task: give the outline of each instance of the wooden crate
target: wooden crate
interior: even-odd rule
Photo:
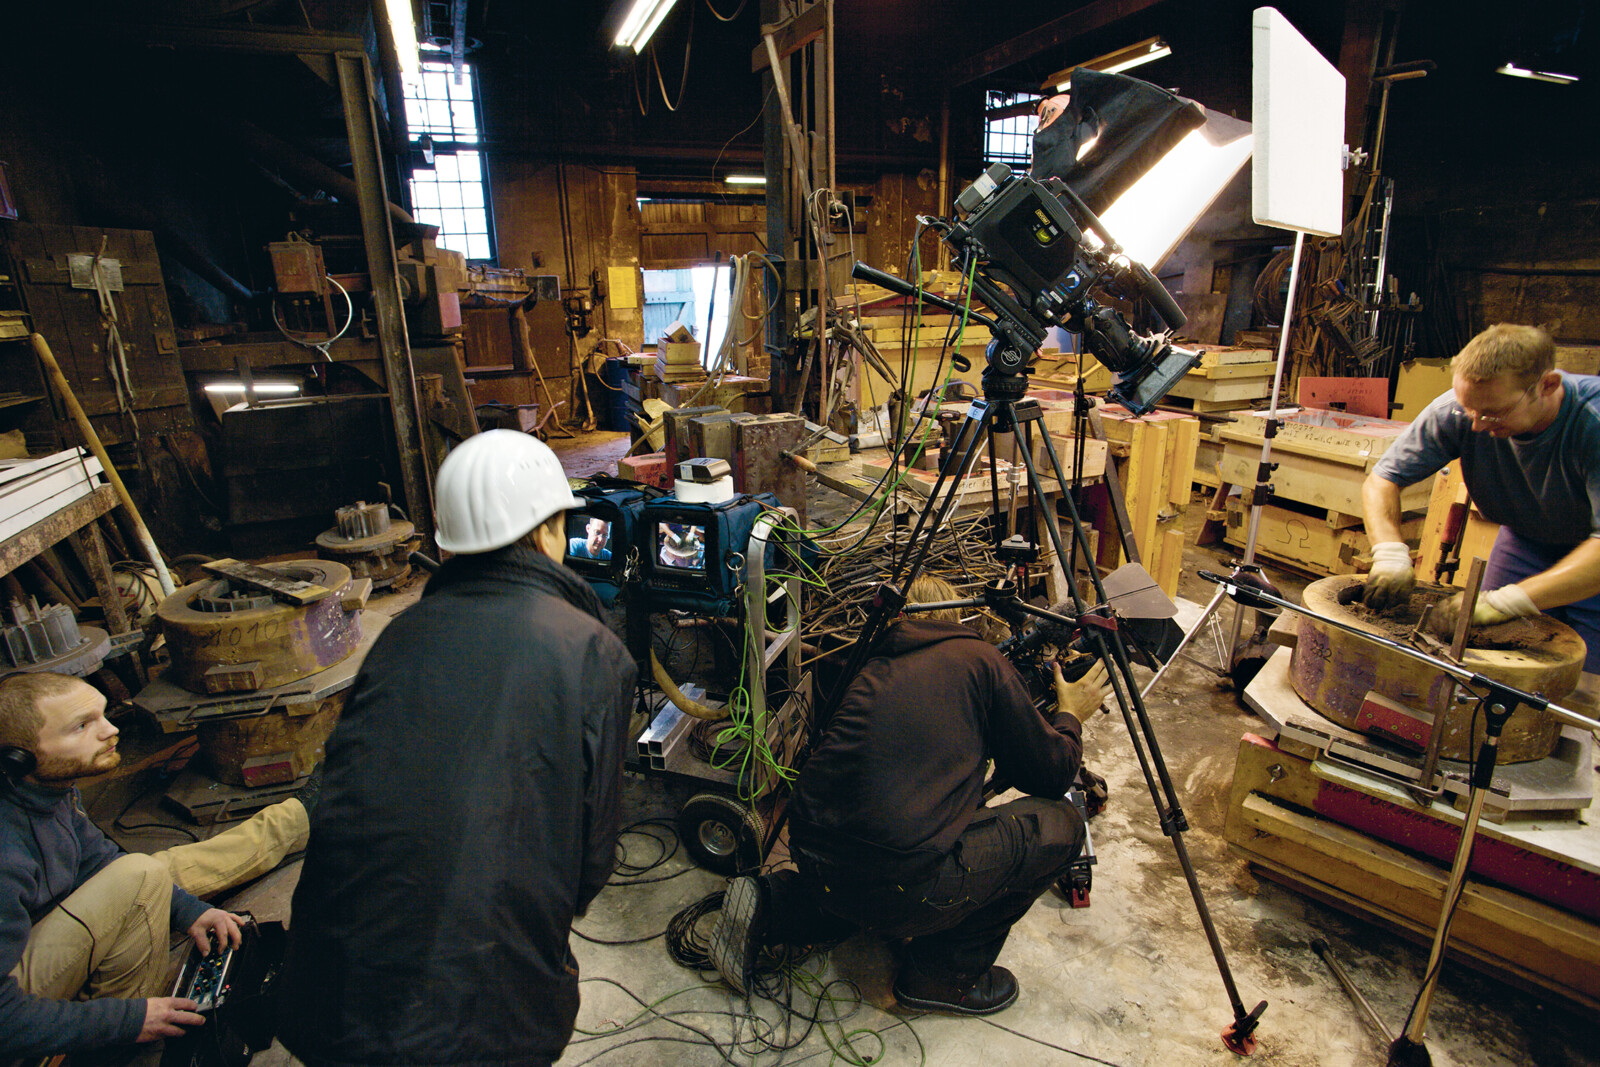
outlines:
[[[1444,806],[1423,809],[1398,788],[1373,782],[1360,791],[1335,784],[1333,773],[1263,738],[1246,733],[1241,741],[1223,831],[1230,848],[1263,874],[1426,941],[1432,936],[1448,874],[1448,852],[1459,832],[1460,813]],[[1480,840],[1451,930],[1450,952],[1497,973],[1559,993],[1593,1010],[1600,1009],[1600,923],[1534,895],[1537,886],[1510,888],[1494,883],[1493,863],[1507,864],[1526,881],[1565,879],[1587,887],[1596,877],[1592,849],[1580,859],[1573,844],[1566,844],[1569,856],[1555,858],[1553,844],[1582,836],[1580,827],[1509,829],[1480,824]],[[1377,822],[1380,808],[1403,836],[1403,848],[1359,831],[1322,812],[1346,809],[1352,799],[1366,811],[1368,822]],[[1438,844],[1432,860],[1417,851]],[[1342,805],[1329,791],[1347,794]]]
[[[1370,541],[1358,518],[1341,513],[1313,509],[1264,505],[1255,548],[1257,555],[1302,571],[1322,576],[1363,573],[1370,567]],[[1249,507],[1241,495],[1227,498],[1224,541],[1242,550],[1248,538]],[[1414,544],[1420,536],[1423,524],[1422,516],[1414,516],[1402,524],[1402,537]]]
[[[1083,461],[1082,478],[1087,479],[1101,478],[1106,473],[1107,441],[1092,439],[1083,440]],[[1069,434],[1052,433],[1048,435],[1067,479],[1073,478],[1075,473],[1074,462],[1077,452],[1077,438]],[[1052,472],[1048,456],[1043,441],[1035,439],[1035,467],[1044,475],[1049,476]]]
[[[1275,497],[1352,516],[1362,516],[1361,487],[1369,473],[1407,424],[1401,422],[1313,409],[1283,408],[1278,412],[1282,421],[1272,447],[1271,461],[1279,465],[1272,478]],[[1220,471],[1223,484],[1254,486],[1261,455],[1266,419],[1264,412],[1237,412],[1234,421],[1216,430],[1224,449]],[[1402,510],[1420,511],[1426,508],[1432,488],[1426,480],[1401,491]]]
[[[1275,364],[1238,364],[1211,368],[1195,367],[1169,391],[1168,397],[1189,401],[1194,410],[1203,412],[1230,411],[1252,407],[1271,396]]]

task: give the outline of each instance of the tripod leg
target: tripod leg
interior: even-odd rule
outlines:
[[[1267,1004],[1264,1000],[1248,1013],[1242,1003],[1225,954],[1183,838],[1186,822],[1145,706],[1134,681],[1124,642],[1118,630],[1091,626],[1086,631],[1092,635],[1104,660],[1109,653],[1116,665],[1110,679],[1165,834],[1171,839],[1234,1014],[1234,1021],[1223,1033],[1223,1040],[1233,1051],[1247,1055],[1255,1046],[1253,1033]],[[1059,485],[1066,483],[1052,442],[1045,436],[1046,451]],[[1063,495],[1073,521],[1074,536],[1087,539],[1074,501]],[[1096,569],[1090,570],[1100,605],[1107,601]],[[1031,456],[1023,456],[1031,480],[1038,480]],[[1057,553],[1061,552],[1059,532],[1051,522],[1050,531]],[[1074,602],[1080,600],[1074,586]]]

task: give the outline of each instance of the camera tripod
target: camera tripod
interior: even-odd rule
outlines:
[[[959,495],[958,489],[987,445],[995,537],[1002,561],[1024,562],[1037,557],[1038,547],[1005,535],[994,441],[995,433],[1013,432],[1027,477],[1028,496],[1034,515],[1043,515],[1051,546],[1064,568],[1072,565],[1053,512],[1045,512],[1034,455],[1034,426],[1044,415],[1037,401],[1027,397],[1027,358],[1042,338],[1017,335],[1017,323],[997,321],[967,310],[968,317],[988,327],[993,335],[982,380],[982,399],[973,402],[941,464],[937,480],[907,542],[906,551],[895,558],[889,577],[877,590],[864,627],[818,718],[826,724],[881,633],[906,605],[906,592],[923,567],[934,535],[943,527]],[[1030,616],[1081,635],[1091,652],[1107,664],[1109,678],[1164,833],[1172,842],[1231,1004],[1234,1020],[1222,1033],[1223,1042],[1235,1053],[1248,1054],[1256,1047],[1253,1033],[1267,1002],[1245,1010],[1182,836],[1188,825],[1132,671],[1127,645],[1090,554],[1088,537],[1049,433],[1039,436],[1071,519],[1075,551],[1089,561],[1096,603],[1089,606],[1068,573],[1072,610],[1070,616],[1026,604],[1010,589],[993,588],[985,598],[922,606],[926,608],[981,604],[996,608],[1015,625]],[[941,303],[905,281],[857,263],[855,273],[906,296]]]

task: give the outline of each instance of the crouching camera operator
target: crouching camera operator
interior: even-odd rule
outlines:
[[[799,776],[789,811],[791,852],[799,869],[731,880],[711,942],[711,957],[722,977],[741,992],[748,992],[762,947],[837,941],[859,928],[890,939],[908,939],[893,989],[897,1000],[909,1009],[977,1015],[999,1012],[1016,1000],[1019,988],[1012,972],[995,964],[1011,928],[1076,859],[1086,836],[1081,815],[1065,795],[1081,763],[1081,724],[1106,698],[1107,669],[1097,662],[1081,680],[1069,684],[1055,667],[1057,710],[1051,723],[1037,710],[1023,678],[995,648],[957,620],[955,610],[939,610],[900,619],[883,631]],[[987,808],[983,804],[986,764],[992,758],[995,772],[1029,797]],[[960,598],[947,583],[924,575],[910,587],[910,602],[931,604]]]

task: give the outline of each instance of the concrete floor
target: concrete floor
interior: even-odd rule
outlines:
[[[691,865],[681,852],[647,876],[672,878],[607,889],[577,924],[573,947],[584,979],[579,1029],[561,1064],[696,1065],[729,1062],[777,1063],[775,1053],[752,1054],[751,1033],[797,1042],[782,1062],[971,1065],[1102,1063],[1170,1067],[1238,1062],[1218,1037],[1233,1015],[1171,842],[1163,837],[1121,717],[1099,716],[1085,730],[1086,761],[1110,783],[1110,803],[1090,827],[1098,857],[1090,908],[1074,909],[1047,893],[1015,929],[999,961],[1017,973],[1023,991],[1016,1006],[987,1020],[958,1019],[901,1012],[890,995],[891,961],[883,944],[859,937],[804,965],[831,999],[810,1013],[826,1021],[809,1028],[767,1001],[748,1007],[717,982],[672,963],[659,936],[674,913],[721,887],[723,880]],[[1256,877],[1226,847],[1221,831],[1239,736],[1260,725],[1225,686],[1196,666],[1181,663],[1148,701],[1149,713],[1191,826],[1184,838],[1245,1006],[1268,1000],[1253,1061],[1266,1064],[1336,1067],[1384,1063],[1386,1041],[1370,1031],[1309,944],[1320,935],[1391,1028],[1398,1030],[1423,977],[1427,948]],[[1600,1063],[1595,1018],[1554,998],[1524,992],[1450,962],[1434,999],[1427,1042],[1435,1064],[1463,1067],[1561,1067]],[[616,434],[594,434],[575,441],[552,440],[573,475],[607,469],[622,449]],[[265,918],[285,918],[298,866],[291,864],[231,900]],[[671,816],[683,798],[678,788],[647,778],[628,782],[628,820]],[[1193,576],[1197,568],[1222,569],[1214,551],[1190,548],[1180,591],[1192,619],[1214,588]],[[623,841],[630,862],[653,856],[656,843],[631,833]],[[279,1048],[255,1058],[261,1067],[291,1062]],[[1282,574],[1286,595],[1295,596],[1306,579]],[[625,945],[598,945],[584,938],[649,941]]]

